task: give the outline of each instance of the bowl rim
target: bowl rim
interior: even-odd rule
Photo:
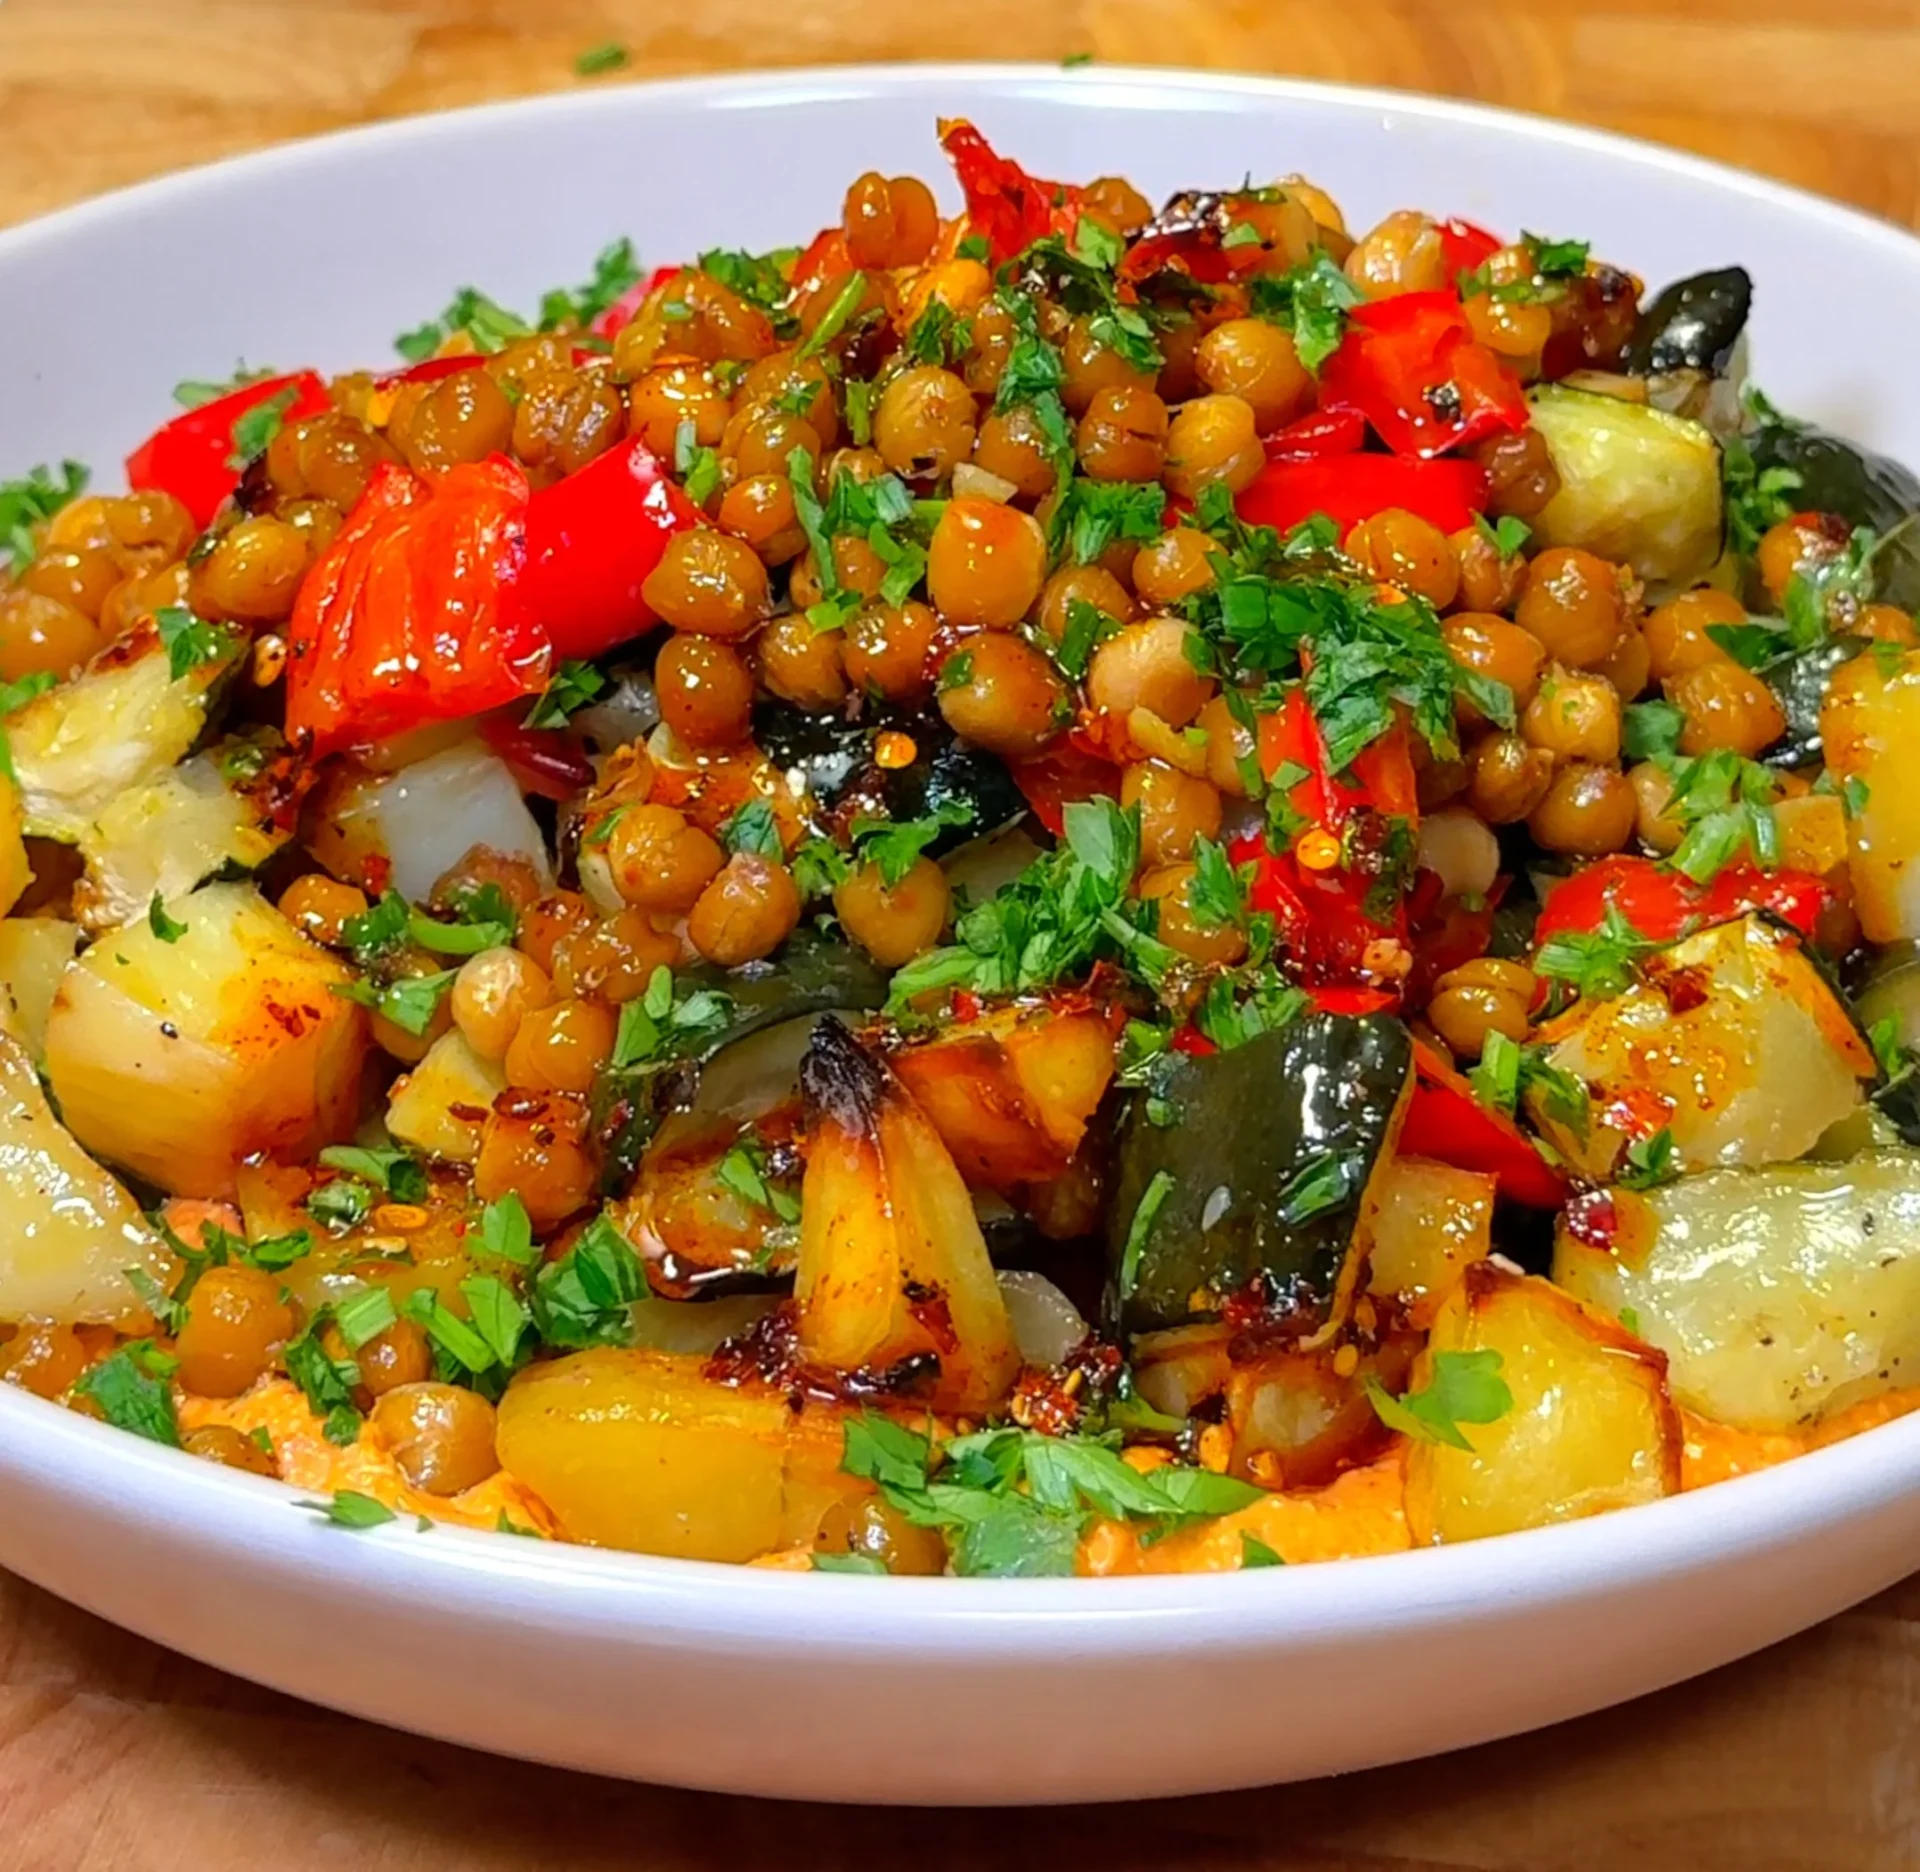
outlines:
[[[1321,1642],[1569,1603],[1802,1541],[1920,1485],[1920,1411],[1775,1466],[1638,1507],[1472,1543],[1260,1570],[1249,1583],[1231,1572],[1052,1579],[871,1579],[620,1552],[559,1542],[517,1540],[441,1523],[424,1539],[407,1519],[351,1536],[302,1511],[293,1485],[223,1469],[0,1384],[0,1480],[92,1499],[129,1530],[178,1539],[184,1518],[286,1579],[373,1601],[403,1589],[483,1614],[504,1587],[517,1602],[596,1610],[616,1623],[653,1609],[648,1633],[800,1647],[820,1654],[888,1651],[904,1638],[957,1661],[992,1633],[1060,1658],[1083,1654],[1092,1635],[1124,1619],[1131,1651],[1185,1656],[1264,1641]],[[1900,225],[1780,182],[1628,136],[1477,102],[1276,76],[1130,66],[926,61],[902,65],[801,67],[619,83],[382,120],[227,157],[126,186],[0,230],[0,269],[42,246],[109,230],[123,218],[337,161],[425,142],[461,142],[500,120],[646,112],[659,106],[775,110],[798,104],[938,95],[955,87],[1074,110],[1152,109],[1167,95],[1316,105],[1581,150],[1600,159],[1685,179],[1842,232],[1920,278],[1920,239]]]

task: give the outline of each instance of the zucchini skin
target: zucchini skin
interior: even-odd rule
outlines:
[[[1395,1135],[1414,1067],[1411,1037],[1403,1023],[1385,1014],[1357,1018],[1314,1013],[1229,1051],[1204,1056],[1172,1055],[1150,1097],[1136,1096],[1122,1123],[1107,1230],[1115,1313],[1123,1330],[1142,1333],[1210,1317],[1220,1304],[1255,1278],[1265,1278],[1282,1308],[1292,1310],[1305,1334],[1324,1324],[1355,1284],[1367,1254],[1364,1225],[1370,1184]],[[1348,1166],[1343,1190],[1329,1206],[1290,1223],[1281,1212],[1290,1184],[1328,1155]],[[1130,1244],[1137,1212],[1160,1177],[1168,1178],[1141,1242]]]
[[[1812,426],[1772,422],[1764,424],[1748,439],[1757,469],[1787,468],[1802,477],[1793,497],[1797,509],[1837,514],[1855,526],[1871,527],[1886,540],[1876,559],[1881,599],[1909,610],[1920,607],[1920,542],[1913,527],[1889,535],[1920,513],[1920,479],[1904,465]]]
[[[1750,317],[1753,290],[1751,277],[1743,267],[1733,266],[1703,272],[1670,284],[1642,312],[1626,355],[1626,368],[1637,375],[1656,375],[1682,370],[1703,370],[1719,376],[1725,369]]]

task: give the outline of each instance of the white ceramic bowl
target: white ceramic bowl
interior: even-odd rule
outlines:
[[[400,1524],[359,1536],[322,1525],[282,1488],[168,1452],[0,1386],[0,1563],[114,1621],[232,1671],[345,1710],[469,1744],[587,1769],[731,1791],[874,1802],[1058,1801],[1191,1792],[1357,1768],[1494,1738],[1653,1689],[1777,1640],[1894,1582],[1920,1557],[1920,1415],[1760,1476],[1601,1519],[1452,1549],[1233,1576],[1090,1582],[892,1581],[719,1568]],[[385,359],[391,339],[471,280],[515,305],[579,276],[606,238],[630,231],[651,263],[713,246],[786,244],[834,217],[846,180],[866,168],[940,175],[933,118],[963,113],[1040,174],[1127,173],[1149,191],[1300,170],[1327,184],[1359,223],[1405,203],[1580,239],[1654,282],[1737,259],[1757,274],[1754,350],[1761,379],[1782,403],[1920,461],[1920,374],[1909,368],[1909,316],[1920,299],[1920,242],[1832,205],[1666,151],[1461,105],[1271,81],[1131,71],[929,67],[792,74],[595,91],[359,131],[146,185],[0,237],[0,476],[69,454],[106,466],[167,413],[170,385],[248,361],[342,367]]]

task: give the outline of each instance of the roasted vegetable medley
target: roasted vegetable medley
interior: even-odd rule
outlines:
[[[1569,231],[1496,233],[1408,208],[1357,234],[1325,191],[1299,178],[1149,201],[1123,180],[1041,181],[950,122],[961,213],[916,179],[865,174],[806,246],[641,268],[625,240],[526,317],[467,287],[372,372],[252,371],[175,390],[182,409],[127,459],[128,494],[95,494],[74,462],[0,485],[0,1378],[148,1439],[293,1485],[340,1526],[444,1521],[661,1554],[847,1572],[1029,1575],[1264,1566],[1469,1539],[1642,1502],[1779,1461],[1920,1402],[1920,555],[1910,474],[1776,410],[1744,378],[1749,276],[1725,265],[1653,294]]]

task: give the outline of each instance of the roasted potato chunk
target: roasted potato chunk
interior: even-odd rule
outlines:
[[[1453,1543],[1563,1521],[1649,1501],[1679,1490],[1682,1428],[1665,1382],[1666,1359],[1545,1282],[1485,1261],[1469,1268],[1436,1317],[1428,1349],[1413,1370],[1416,1389],[1430,1381],[1438,1355],[1494,1350],[1513,1405],[1497,1421],[1462,1427],[1472,1449],[1416,1440],[1409,1451],[1406,1498],[1409,1523],[1416,1544]]]
[[[1374,1297],[1398,1301],[1410,1324],[1424,1329],[1466,1268],[1486,1259],[1491,1251],[1494,1178],[1419,1157],[1396,1157],[1384,1170],[1369,1259],[1369,1290]]]

